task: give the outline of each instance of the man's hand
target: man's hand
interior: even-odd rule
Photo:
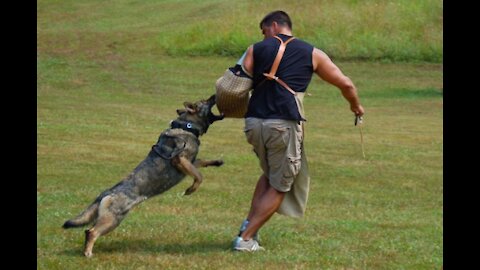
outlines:
[[[360,116],[360,117],[364,115],[364,110],[362,105],[358,104],[359,105],[355,105],[351,106],[351,110],[355,115],[356,116]]]

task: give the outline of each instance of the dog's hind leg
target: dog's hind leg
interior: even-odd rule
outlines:
[[[114,201],[112,196],[105,196],[100,203],[98,211],[98,217],[93,227],[85,231],[85,238],[84,255],[87,257],[91,257],[94,244],[97,239],[101,236],[106,234],[116,228],[124,217],[126,213],[119,215],[112,211],[112,207],[114,207]]]
[[[76,217],[72,219],[65,222],[62,227],[66,229],[74,227],[78,227],[89,224],[89,223],[93,222],[97,215],[98,211],[99,202],[97,201],[93,203],[89,206],[89,207]]]
[[[194,165],[189,160],[184,157],[177,156],[174,160],[173,165],[176,167],[185,174],[190,176],[194,178],[194,181],[192,185],[185,191],[184,195],[189,195],[197,190],[199,186],[202,182],[203,181],[203,177],[201,174]]]
[[[206,161],[198,159],[196,159],[193,164],[196,168],[212,166],[220,166],[224,164],[223,160],[210,160]]]

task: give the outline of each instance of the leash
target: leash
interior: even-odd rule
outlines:
[[[359,127],[361,143],[362,154],[364,159],[366,159],[364,148],[363,135],[362,126],[363,122],[363,118],[364,117],[356,115],[358,116],[355,116],[354,125],[356,126],[358,125]]]

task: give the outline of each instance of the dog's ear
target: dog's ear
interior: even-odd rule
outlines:
[[[196,111],[196,105],[190,102],[184,102],[185,110],[190,113],[192,114],[196,113],[197,109]]]
[[[187,111],[184,109],[177,109],[176,111],[179,116]]]

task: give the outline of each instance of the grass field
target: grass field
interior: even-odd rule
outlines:
[[[74,1],[41,0],[38,4],[38,29],[42,34],[44,46],[54,45],[59,52],[70,52],[92,54],[105,49],[105,44],[130,53],[156,54],[160,52],[175,56],[218,55],[239,57],[248,45],[257,41],[261,33],[258,24],[265,14],[276,9],[286,10],[292,16],[294,35],[314,44],[335,59],[354,60],[409,61],[441,63],[443,58],[443,0],[424,0],[420,1],[402,0],[338,0],[334,1],[314,0],[289,1],[281,0],[256,0],[236,1],[214,0],[141,0],[100,1],[96,0]]]
[[[348,56],[335,62],[356,83],[366,112],[363,128],[366,158],[362,158],[359,129],[353,126],[353,116],[338,90],[317,78],[312,80],[305,102],[307,121],[305,142],[312,181],[306,215],[301,220],[275,215],[261,231],[261,240],[267,251],[257,254],[240,254],[229,251],[231,242],[248,210],[253,189],[260,172],[255,156],[244,139],[242,119],[228,119],[215,123],[202,139],[199,157],[207,159],[223,158],[224,167],[203,169],[204,183],[190,198],[177,196],[192,183],[189,177],[169,191],[142,204],[133,210],[116,230],[98,240],[91,260],[82,256],[84,236],[83,229],[62,230],[63,222],[82,211],[100,192],[121,180],[143,159],[183,102],[209,97],[214,91],[214,82],[238,57],[218,54],[191,56],[182,42],[175,52],[167,42],[191,30],[193,19],[199,24],[212,24],[204,16],[213,16],[229,6],[226,1],[119,1],[117,6],[101,1],[38,1],[37,76],[37,269],[415,269],[440,269],[443,263],[443,74],[441,63],[418,62],[416,58],[409,62],[347,61]],[[342,1],[340,7],[329,5],[336,12],[347,5],[359,5],[360,1]],[[269,10],[264,1],[260,6],[256,19]],[[235,5],[252,6],[252,1],[235,1]],[[258,32],[246,32],[255,40],[261,38]],[[185,14],[207,14],[191,19]],[[188,23],[183,28],[179,18]]]

